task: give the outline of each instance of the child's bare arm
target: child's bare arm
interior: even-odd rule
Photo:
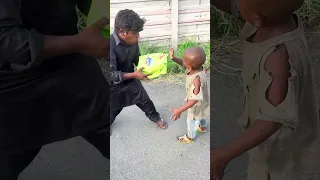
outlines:
[[[183,66],[183,59],[175,57],[174,56],[172,60],[178,64],[182,66]]]
[[[270,74],[272,78],[272,82],[267,90],[266,95],[267,100],[274,106],[277,106],[282,103],[285,99],[287,95],[288,87],[288,79],[290,76],[290,66],[288,60],[287,50],[285,46],[281,46],[269,56],[266,62],[265,67],[266,71]],[[229,161],[239,156],[243,153],[251,149],[260,144],[266,140],[278,130],[282,125],[281,123],[275,122],[271,120],[256,120],[240,137],[223,147],[222,148],[223,155],[225,160]]]
[[[196,100],[188,100],[184,105],[179,108],[181,112],[183,112],[194,106],[198,101]]]
[[[179,118],[181,114],[182,113],[192,107],[199,102],[197,101],[199,100],[194,100],[190,99],[192,100],[188,100],[184,105],[179,108],[174,108],[172,109],[173,113],[172,119],[175,120]],[[194,94],[197,95],[200,93],[200,87],[201,85],[200,78],[198,75],[193,81],[193,83],[195,87],[193,91]]]
[[[288,80],[290,77],[290,65],[288,59],[289,59],[287,49],[285,45],[282,45],[277,48],[277,50],[272,53],[267,60],[265,64],[265,68],[272,78],[272,81],[266,93],[267,100],[274,106],[278,105],[285,100],[288,90]]]
[[[221,152],[225,152],[223,154],[223,161],[228,162],[246,152],[260,144],[266,140],[278,130],[282,125],[282,124],[274,122],[263,120],[257,120],[254,124],[247,129],[242,135],[233,141],[221,148]]]
[[[177,63],[178,64],[182,66],[185,65],[183,63],[183,59],[178,58],[174,56],[174,50],[172,47],[170,50],[170,59]]]
[[[193,93],[196,95],[198,95],[200,91],[200,84],[201,86],[200,78],[198,75],[193,81],[193,83],[195,87]],[[181,107],[180,107],[182,111],[183,112],[195,105],[198,101],[199,100],[189,100]]]

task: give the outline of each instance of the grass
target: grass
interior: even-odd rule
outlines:
[[[86,26],[86,16],[80,11],[79,10],[77,7],[76,10],[78,18],[78,25],[77,23],[78,29],[79,31],[83,30]]]
[[[211,23],[211,36],[216,39],[227,37],[237,36],[238,33],[241,27],[234,17],[218,10],[214,7],[212,5],[211,10]],[[300,16],[304,22],[306,27],[309,31],[316,32],[320,31],[320,1],[318,0],[305,0],[305,2],[302,8],[300,8],[297,12]]]
[[[194,41],[188,41],[182,42],[179,46],[176,56],[181,57],[183,56],[183,53],[187,48],[197,46],[203,47],[207,55],[207,59],[205,66],[208,70],[210,66],[210,55],[212,55],[211,64],[211,68],[215,69],[217,63],[218,64],[224,66],[233,71],[238,71],[238,69],[232,67],[228,67],[228,56],[233,52],[238,52],[240,47],[237,47],[237,35],[241,28],[241,24],[237,23],[236,19],[230,15],[222,12],[212,7],[211,10],[211,27],[210,31],[212,39],[211,43],[216,45],[211,49],[210,53],[210,44],[199,44]],[[306,27],[308,31],[315,32],[320,32],[320,0],[306,0],[303,6],[298,12],[298,13],[304,22]],[[140,45],[141,47],[141,54],[143,55],[151,53],[169,53],[169,47],[164,46],[160,46],[149,45],[144,43]],[[168,70],[169,74],[181,73],[183,70],[169,59],[168,64]],[[82,13],[78,11],[79,20],[78,25],[80,32],[85,26],[85,18]]]
[[[198,46],[204,49],[205,52],[207,56],[207,58],[206,62],[204,66],[207,69],[209,69],[210,65],[210,44],[208,43],[198,43],[194,41],[193,41],[190,40],[182,42],[179,46],[178,44],[178,48],[175,52],[175,56],[181,58],[182,58],[185,50],[192,47]],[[141,55],[144,55],[154,53],[164,53],[169,54],[169,51],[170,47],[168,46],[158,46],[152,45],[145,43],[141,43],[140,45],[140,49]],[[175,74],[184,72],[184,69],[171,60],[169,59],[169,55],[168,58],[168,66],[167,64],[168,70],[168,74]]]
[[[211,26],[210,30],[211,36],[211,44],[214,44],[211,51],[212,56],[211,59],[211,70],[219,72],[223,74],[234,75],[239,75],[241,71],[238,67],[234,67],[230,65],[230,61],[235,53],[239,53],[241,49],[239,45],[238,36],[243,24],[239,22],[232,16],[228,14],[218,10],[212,6],[211,9]],[[311,32],[313,33],[320,32],[320,0],[305,0],[304,6],[297,11],[297,12],[300,17],[303,21],[305,25],[307,32]]]

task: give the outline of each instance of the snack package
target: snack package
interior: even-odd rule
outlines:
[[[104,17],[109,17],[110,11],[110,1],[104,0],[92,0],[92,2],[89,13],[87,19],[87,26],[89,26]],[[102,35],[106,38],[109,39],[110,37],[110,25],[106,25],[101,31]]]
[[[144,55],[139,57],[139,61],[138,64],[137,69],[144,67],[143,71],[141,72],[144,74],[151,74],[147,77],[150,79],[156,78],[159,77],[159,76],[167,73],[167,60],[168,54],[156,53],[152,53],[154,54],[150,54]]]

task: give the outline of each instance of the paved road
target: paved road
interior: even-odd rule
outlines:
[[[19,180],[106,180],[109,175],[109,161],[102,157],[98,151],[81,138],[74,138],[66,141],[55,143],[49,145],[44,147],[32,163],[20,176]]]
[[[148,120],[142,111],[138,107],[134,106],[124,110],[117,118],[112,128],[113,132],[111,139],[111,180],[162,180],[166,179],[171,180],[193,180],[198,179],[205,180],[209,180],[209,156],[210,138],[208,133],[202,134],[195,143],[186,145],[178,143],[175,138],[180,135],[186,133],[186,117],[184,113],[180,120],[174,122],[170,121],[168,130],[162,130],[156,127],[155,124]],[[151,83],[145,84],[145,88],[154,102],[157,109],[165,120],[170,119],[171,113],[168,107],[177,107],[183,104],[184,94],[184,85],[177,85],[167,82]]]
[[[18,180],[104,180],[108,179],[110,172],[109,160],[107,160],[94,148],[84,140],[80,137],[76,137],[68,140],[51,144],[43,147],[39,154],[26,170],[21,174]],[[108,75],[109,64],[105,61],[99,61],[105,75]]]
[[[239,118],[242,112],[242,98],[243,96],[242,91],[242,87],[237,76],[225,75],[219,73],[215,73],[212,77],[211,90],[212,94],[211,109],[211,115],[214,117],[211,121],[211,145],[212,147],[221,145],[234,138],[239,135],[241,131],[239,126],[236,120]],[[246,153],[231,162],[226,169],[225,173],[226,173],[224,180],[246,180],[247,173],[247,169],[248,157]],[[312,40],[309,45],[309,48],[312,54],[315,74],[315,79],[317,84],[317,88],[320,95],[320,58],[319,54],[320,44],[320,36],[313,35]],[[241,54],[232,54],[231,66],[236,67],[240,67],[240,60]],[[320,176],[316,176],[312,178],[308,178],[308,180],[315,179],[313,180],[320,179]]]
[[[123,110],[116,120],[113,129],[113,134],[111,138],[111,180],[161,180],[165,179],[172,180],[192,180],[196,179],[209,180],[209,153],[210,141],[209,132],[201,135],[195,143],[187,145],[180,144],[175,140],[176,136],[180,135],[186,132],[186,122],[184,114],[181,119],[175,122],[170,121],[168,130],[161,130],[148,120],[141,110],[134,106]],[[97,151],[80,137],[52,144],[44,147],[34,161],[21,175],[20,180],[106,180],[109,175],[109,162],[102,157]],[[171,114],[168,107],[176,107],[182,104],[185,93],[183,85],[176,85],[165,81],[160,83],[149,83],[145,84],[146,89],[153,100],[158,110],[164,119],[170,118]]]
[[[170,122],[170,127],[164,131],[157,128],[150,122],[146,118],[142,112],[136,107],[131,107],[126,109],[120,114],[113,127],[113,135],[111,138],[112,147],[111,154],[111,179],[114,180],[145,180],[161,180],[165,179],[172,180],[180,180],[209,179],[209,134],[205,134],[199,137],[196,143],[189,145],[181,145],[175,141],[175,137],[185,132],[186,127],[185,114],[180,121]],[[49,145],[44,147],[33,163],[21,174],[20,180],[105,180],[109,175],[109,163],[93,148],[81,138],[75,138],[70,140]],[[237,136],[240,132],[239,126],[235,120],[241,115],[242,89],[237,77],[224,75],[215,73],[212,79],[212,85],[211,90],[213,97],[211,103],[213,119],[211,121],[211,146],[215,146],[220,145]],[[167,106],[180,106],[184,96],[183,86],[178,86],[170,83],[150,84],[149,83],[144,86],[150,94],[163,118],[168,119],[171,114]],[[246,176],[247,158],[246,154],[231,162],[226,170],[225,180],[245,180]],[[310,44],[310,51],[313,52],[313,61],[318,91],[320,94],[320,61],[319,54],[314,53],[320,49],[320,36],[313,36],[313,40]],[[239,66],[239,54],[234,54],[234,66]],[[320,180],[320,176],[316,178]]]

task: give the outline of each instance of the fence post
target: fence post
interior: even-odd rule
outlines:
[[[178,13],[179,7],[179,0],[171,0],[171,31],[172,36],[171,38],[171,42],[172,48],[177,49],[178,45],[178,30],[179,28],[178,23],[179,11]]]

